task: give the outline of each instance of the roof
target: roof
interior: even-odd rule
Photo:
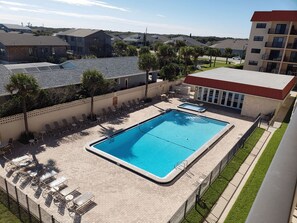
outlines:
[[[274,10],[270,11],[255,11],[251,19],[251,21],[266,21],[264,22],[273,21],[297,21],[297,11],[287,10]]]
[[[19,30],[23,30],[30,31],[32,30],[28,27],[27,26],[23,26],[15,24],[2,24],[4,23],[0,24],[1,25],[2,25],[9,29],[16,30],[14,29]]]
[[[244,50],[248,44],[248,40],[236,39],[228,39],[220,41],[219,42],[215,44],[210,46],[210,47],[215,48],[222,49],[231,48],[233,50]]]
[[[107,79],[123,77],[124,76],[129,76],[137,74],[144,73],[144,71],[141,71],[138,67],[138,57],[112,57],[108,58],[89,59],[73,60],[67,61],[62,64],[61,64],[64,68],[73,66],[80,70],[82,72],[83,72],[88,69],[95,69],[101,72]]]
[[[190,37],[184,36],[180,36],[178,37],[177,37],[171,39],[175,42],[179,40],[180,41],[181,41],[185,42],[187,46],[206,46],[206,45]]]
[[[191,74],[186,77],[185,82],[187,84],[203,86],[232,91],[242,93],[254,95],[282,100],[289,92],[295,84],[296,80],[294,76],[275,74],[260,72],[227,68],[218,68],[207,71]]]
[[[164,42],[169,40],[170,39],[166,37],[161,35],[153,34],[146,34],[146,41],[151,42],[149,43],[160,42]],[[143,42],[144,36],[144,34],[142,33],[136,33],[138,34],[133,34],[123,39],[124,41],[129,42]]]
[[[0,65],[0,78],[1,82],[0,87],[0,95],[8,95],[9,93],[5,90],[5,86],[9,81],[10,76],[14,73],[20,73],[18,72],[28,73],[37,79],[39,84],[42,89],[59,87],[64,86],[80,84],[81,82],[81,77],[83,72],[88,69],[96,69],[103,73],[104,77],[107,79],[112,79],[137,75],[145,73],[138,69],[138,57],[115,57],[113,58],[83,59],[79,60],[73,60],[67,61],[59,65],[55,64],[45,63],[32,63],[12,65]]]
[[[86,37],[92,34],[99,32],[103,32],[102,30],[90,29],[71,29],[69,30],[65,30],[67,31],[57,33],[57,36],[67,36],[82,37]]]
[[[27,34],[9,33],[0,33],[0,43],[1,43],[6,46],[68,46],[68,43],[67,43],[59,38],[54,36],[36,36]]]

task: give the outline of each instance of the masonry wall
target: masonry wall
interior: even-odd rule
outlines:
[[[32,132],[39,132],[45,129],[44,128],[45,124],[51,124],[55,121],[60,121],[65,118],[71,123],[72,121],[72,116],[75,116],[79,119],[83,113],[88,115],[90,112],[90,98],[86,99],[78,100],[49,107],[28,112],[28,116],[29,130]],[[102,108],[108,108],[108,106],[112,106],[114,98],[117,97],[117,101],[119,106],[124,102],[130,100],[144,97],[145,86],[137,87],[95,97],[94,100],[94,109],[95,113],[102,113]],[[23,114],[19,114],[17,115],[11,116],[0,119],[0,140],[3,144],[3,142],[7,142],[9,138],[17,139],[24,130]],[[149,85],[148,97],[156,97],[168,91],[170,86],[173,86],[181,83],[182,79],[177,81],[173,82],[164,81],[155,83]]]
[[[245,95],[245,96],[241,113],[241,115],[252,117],[256,117],[260,114],[258,113],[264,114],[268,114],[274,111],[277,113],[283,101],[274,99],[250,95]]]

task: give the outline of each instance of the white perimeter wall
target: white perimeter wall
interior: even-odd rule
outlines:
[[[250,95],[245,95],[245,96],[241,113],[241,115],[252,117],[256,118],[259,114],[259,113],[263,114],[267,114],[272,112],[275,111],[275,115],[277,113],[281,106],[282,102],[283,101],[279,100]]]
[[[29,130],[32,132],[39,132],[45,129],[44,128],[45,124],[51,124],[55,121],[60,121],[65,118],[71,123],[72,121],[72,116],[76,116],[80,118],[82,113],[89,114],[90,112],[90,98],[85,98],[87,99],[83,99],[39,109],[28,112],[28,116]],[[120,107],[122,103],[132,99],[143,98],[144,94],[145,86],[141,86],[133,88],[124,90],[108,94],[94,97],[94,113],[102,113],[102,108],[108,108],[108,106],[112,106],[114,98],[117,97],[118,104]],[[25,131],[24,127],[23,114],[19,114],[0,119],[0,142],[7,142],[9,138],[18,139],[21,133]],[[170,86],[174,86],[178,84],[182,83],[183,80],[177,80],[179,81],[171,82],[165,81],[149,84],[148,97],[155,97],[160,95],[168,91]]]

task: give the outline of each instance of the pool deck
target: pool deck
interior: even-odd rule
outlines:
[[[228,122],[234,125],[234,128],[229,132],[209,151],[204,155],[192,166],[190,170],[194,175],[190,177],[186,174],[182,175],[177,181],[170,185],[159,185],[134,173],[89,152],[84,149],[85,145],[90,142],[98,139],[108,133],[123,129],[159,114],[163,109],[175,108],[182,103],[178,98],[172,98],[168,101],[160,101],[148,107],[135,111],[124,117],[85,129],[79,132],[73,133],[59,138],[47,138],[44,143],[32,146],[16,145],[16,150],[10,158],[17,157],[27,152],[34,154],[40,163],[45,163],[50,159],[55,161],[55,165],[60,171],[58,176],[64,176],[68,178],[68,184],[79,186],[79,191],[82,193],[89,191],[95,195],[95,200],[96,206],[87,212],[79,218],[74,219],[69,217],[67,209],[62,215],[58,213],[58,209],[53,203],[45,205],[45,200],[41,195],[38,199],[34,197],[34,191],[28,186],[22,190],[43,208],[61,222],[85,222],[89,223],[94,222],[127,222],[132,223],[141,222],[145,223],[156,222],[168,222],[172,216],[198,186],[199,178],[209,174],[212,170],[228,152],[241,136],[252,124],[253,120],[242,117],[238,114],[227,110],[214,107],[210,107],[207,111],[200,114],[213,118]],[[0,175],[5,176],[6,174],[1,160]],[[12,182],[11,176],[8,180]]]

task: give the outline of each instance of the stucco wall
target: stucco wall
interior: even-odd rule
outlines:
[[[252,117],[256,117],[260,114],[259,113],[263,114],[267,114],[273,112],[274,110],[276,114],[281,105],[282,101],[268,98],[261,97],[250,95],[245,95],[245,96],[241,113],[242,115]]]
[[[61,122],[62,119],[67,119],[70,123],[72,122],[71,117],[73,116],[77,116],[77,118],[81,118],[81,114],[85,113],[86,114],[90,114],[90,98],[70,102],[28,112],[28,116],[29,130],[32,132],[41,132],[44,128],[45,124],[51,124],[55,121]],[[95,113],[102,113],[102,108],[108,108],[108,106],[112,106],[114,96],[117,97],[119,106],[124,102],[130,100],[144,97],[144,92],[145,86],[137,87],[116,92],[104,95],[98,96],[94,98],[94,109]],[[9,138],[17,139],[22,132],[24,132],[24,127],[23,114],[19,114],[17,115],[11,116],[0,119],[0,142],[7,142]],[[171,82],[165,81],[154,83],[149,85],[148,97],[155,97],[160,95],[163,93],[168,91],[170,86],[179,84],[183,81],[179,80],[180,81]]]

